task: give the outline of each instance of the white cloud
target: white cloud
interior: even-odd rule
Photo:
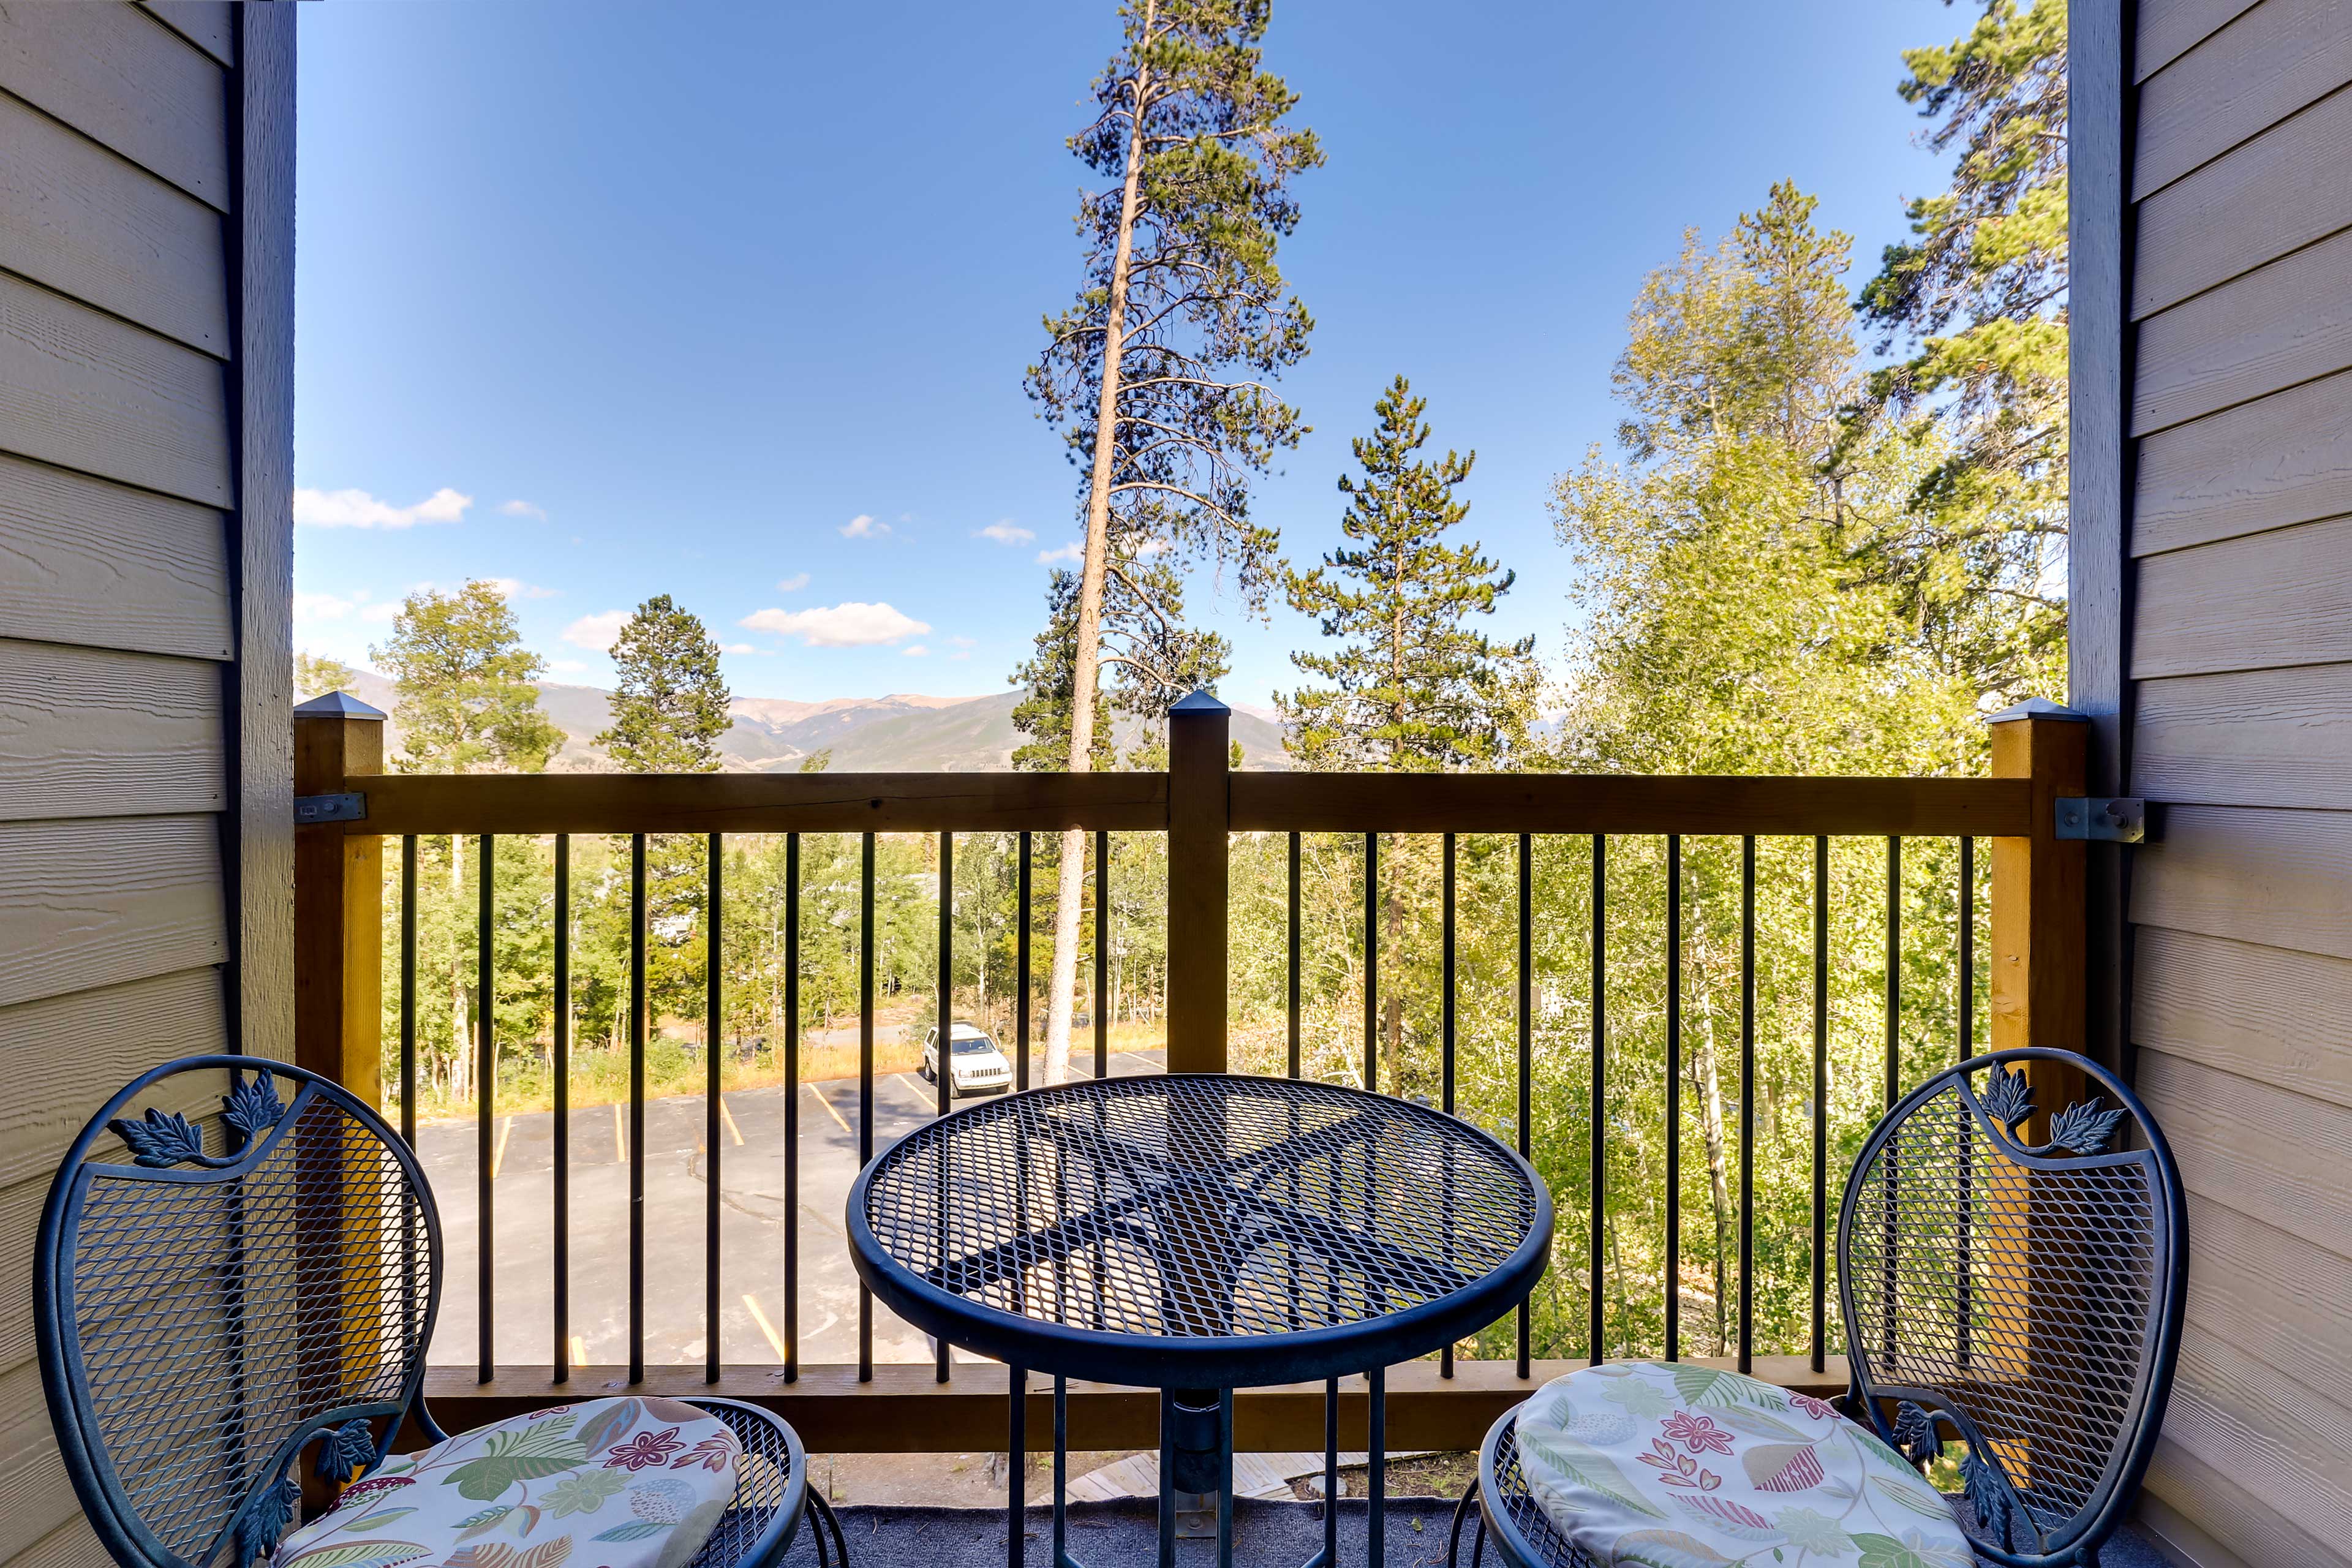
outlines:
[[[495,577],[485,580],[506,599],[540,599],[557,596],[561,591],[525,583],[511,577]]]
[[[762,651],[755,646],[747,643],[723,644],[720,650],[726,654],[742,655],[755,655]]]
[[[902,657],[927,657],[929,651],[927,647],[918,644],[908,647],[902,650]]]
[[[355,488],[329,491],[299,488],[293,492],[292,513],[295,523],[320,527],[402,530],[421,523],[457,523],[473,502],[473,498],[445,486],[422,501],[398,508]]]
[[[1072,564],[1082,563],[1084,556],[1084,543],[1079,541],[1073,541],[1058,548],[1039,552],[1035,561],[1039,565]]]
[[[502,502],[498,510],[502,515],[544,521],[549,517],[546,510],[527,500],[516,499]]]
[[[1007,520],[995,522],[976,531],[974,537],[987,539],[1003,544],[1013,545],[1029,542],[1035,538],[1034,531],[1015,525]]]
[[[890,525],[878,521],[869,514],[858,514],[838,531],[844,537],[854,539],[880,537],[892,532]]]
[[[970,651],[959,651],[949,656],[950,661],[969,661],[972,656]]]
[[[808,572],[802,572],[782,579],[776,584],[777,591],[786,593],[795,592],[807,586],[811,579]]]
[[[549,667],[551,670],[560,673],[579,673],[586,671],[591,668],[585,661],[565,658],[551,660]]]
[[[328,594],[297,592],[292,597],[292,612],[294,619],[311,622],[340,619],[351,612],[357,601]]]
[[[368,622],[388,624],[397,619],[402,608],[400,603],[390,601],[367,605],[360,611],[361,617]]]
[[[563,640],[577,647],[601,652],[609,650],[630,618],[630,611],[615,609],[580,617],[567,626],[562,634]]]
[[[953,646],[960,648],[970,648],[976,646],[976,639],[962,636],[955,636],[946,639]]]
[[[930,631],[929,626],[905,615],[886,603],[846,602],[836,605],[793,612],[776,608],[761,609],[738,623],[747,628],[802,637],[806,646],[843,647],[887,645]]]

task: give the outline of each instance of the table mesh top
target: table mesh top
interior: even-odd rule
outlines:
[[[1194,1338],[1259,1336],[1366,1323],[1464,1289],[1502,1267],[1528,1238],[1539,1207],[1528,1175],[1500,1146],[1471,1126],[1427,1108],[1325,1085],[1284,1079],[1175,1076],[1108,1079],[1061,1086],[960,1111],[910,1134],[877,1161],[863,1215],[885,1254],[929,1284],[1010,1315],[1116,1333]]]

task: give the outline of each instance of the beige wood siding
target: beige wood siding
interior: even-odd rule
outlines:
[[[248,1046],[283,1054],[290,979],[280,945],[252,938],[291,917],[266,907],[274,887],[291,742],[285,679],[290,531],[278,431],[290,416],[283,357],[290,254],[253,196],[290,166],[285,110],[256,130],[254,68],[237,68],[240,51],[290,72],[290,24],[244,17],[227,4],[0,4],[0,1077],[10,1088],[0,1115],[0,1563],[96,1568],[105,1563],[59,1465],[40,1388],[30,1308],[34,1230],[57,1163],[99,1101],[138,1072],[177,1055]]]
[[[2179,1380],[2148,1486],[2151,1522],[2254,1567],[2352,1563],[2352,6],[2342,0],[2152,0],[2139,10],[2130,313],[2137,321],[2129,419],[2136,444],[2130,550],[2138,569],[2131,628],[2132,789],[2163,805],[2161,842],[2138,851],[2133,870],[2134,1029],[2138,1088],[2168,1131],[2190,1195],[2191,1284]]]

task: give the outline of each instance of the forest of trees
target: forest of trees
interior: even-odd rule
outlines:
[[[1296,764],[1327,770],[1950,774],[1982,771],[1987,711],[2063,686],[2064,463],[2064,7],[1981,0],[1963,37],[1908,53],[1900,90],[1954,167],[1949,189],[1910,204],[1911,236],[1856,280],[1849,237],[1817,225],[1813,197],[1784,182],[1712,239],[1695,227],[1633,300],[1613,385],[1623,413],[1612,447],[1563,454],[1551,519],[1579,583],[1563,663],[1479,628],[1515,584],[1460,494],[1476,454],[1431,444],[1444,422],[1401,374],[1373,395],[1328,539],[1278,539],[1248,513],[1251,482],[1304,428],[1269,384],[1306,353],[1310,321],[1274,266],[1275,244],[1302,219],[1290,184],[1323,156],[1260,56],[1266,5],[1165,0],[1135,12],[1073,150],[1107,183],[1084,211],[1085,283],[1026,381],[1076,465],[1086,562],[1052,580],[1033,655],[1018,668],[1023,767],[1156,766],[1170,702],[1225,673],[1229,645],[1184,618],[1189,566],[1220,562],[1251,604],[1276,595],[1318,626],[1279,703]],[[1729,1344],[1741,1124],[1757,1139],[1757,1349],[1808,1344],[1812,1118],[1827,1117],[1832,1173],[1842,1172],[1883,1105],[1890,979],[1906,1082],[1956,1053],[1958,926],[1985,910],[1960,907],[1958,844],[1911,840],[1900,850],[1900,957],[1889,976],[1887,842],[1837,841],[1828,852],[1830,1089],[1812,1103],[1814,844],[1759,843],[1757,1103],[1738,1105],[1740,844],[1683,842],[1682,1346],[1702,1355]],[[1626,837],[1535,839],[1533,1149],[1559,1204],[1559,1258],[1533,1306],[1538,1355],[1584,1353],[1589,1140],[1606,1142],[1605,1352],[1663,1348],[1666,844]],[[861,863],[856,837],[811,834],[798,843],[799,953],[787,953],[788,843],[777,835],[724,841],[719,1038],[706,1041],[707,845],[658,837],[648,846],[651,1074],[673,1092],[699,1088],[701,1050],[722,1048],[730,1084],[781,1079],[786,966],[797,962],[803,1073],[854,1069]],[[568,1005],[580,1100],[624,1092],[628,935],[628,841],[572,841],[572,990],[552,994],[553,844],[498,842],[493,1019],[504,1110],[544,1103],[557,1006]],[[403,771],[541,770],[561,739],[533,705],[540,666],[493,587],[414,595],[373,662],[397,683]],[[1035,838],[1032,1031],[1053,1076],[1092,996],[1096,922],[1108,922],[1114,1044],[1154,1044],[1164,1006],[1165,844],[1154,834],[1113,835],[1109,910],[1097,910],[1091,835]],[[1469,835],[1458,841],[1458,1108],[1481,1126],[1515,1135],[1518,841]],[[704,623],[656,595],[621,633],[608,753],[618,767],[669,772],[715,769],[730,698]],[[1440,1092],[1440,841],[1393,835],[1378,845],[1378,1087],[1433,1100]],[[1303,1070],[1352,1083],[1366,1070],[1364,841],[1309,835],[1301,847]],[[469,1114],[478,842],[428,837],[419,845],[417,1043],[425,1112]],[[1239,835],[1232,847],[1234,1067],[1280,1072],[1286,1050],[1288,843]],[[936,1002],[937,839],[887,835],[877,846],[874,967],[886,1019],[912,1026],[883,1064],[907,1067]],[[1011,1043],[1018,910],[1013,837],[971,834],[953,847],[954,1009]],[[1591,1125],[1592,855],[1607,854],[1607,1117]],[[1129,753],[1113,747],[1112,711],[1141,724]],[[310,689],[349,682],[349,670],[311,661]]]

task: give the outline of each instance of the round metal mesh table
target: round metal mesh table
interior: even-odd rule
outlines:
[[[877,1296],[919,1329],[1019,1366],[1076,1377],[1162,1387],[1229,1388],[1330,1377],[1421,1356],[1496,1321],[1530,1290],[1544,1265],[1552,1224],[1549,1196],[1529,1166],[1475,1126],[1418,1105],[1320,1083],[1219,1074],[1097,1079],[1034,1090],[960,1110],[910,1134],[871,1163],[850,1193],[848,1217],[856,1267]]]

